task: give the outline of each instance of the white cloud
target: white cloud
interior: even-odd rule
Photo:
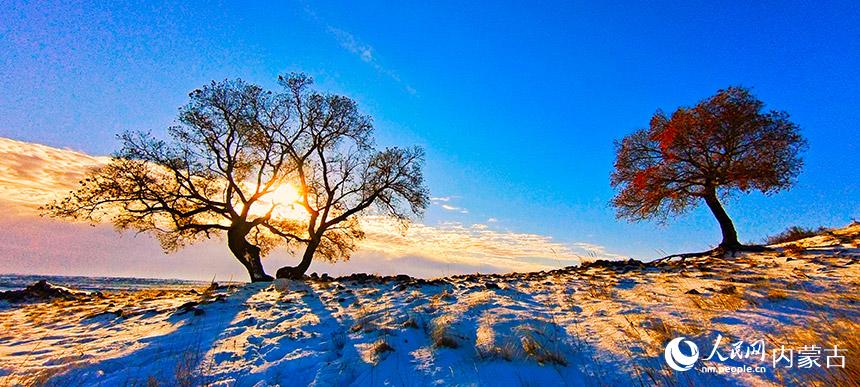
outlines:
[[[85,172],[109,160],[109,157],[93,157],[80,152],[13,140],[0,137],[0,199],[20,209],[21,207],[34,209],[66,193],[78,182]]]
[[[452,200],[456,198],[455,196],[443,196],[441,197],[431,197],[430,200],[431,204],[438,206],[447,211],[456,212],[464,214],[468,214],[469,212],[467,209],[453,205],[454,204],[449,204]]]
[[[362,61],[373,64],[375,63],[373,55],[373,48],[370,46],[362,43],[357,40],[355,36],[343,30],[329,26],[327,29],[329,33],[335,36],[341,46],[359,57]]]
[[[394,221],[379,217],[368,217],[362,224],[368,238],[361,243],[362,251],[372,251],[384,256],[420,256],[436,262],[465,264],[473,266],[484,264],[499,268],[497,271],[527,271],[561,267],[578,264],[583,258],[594,258],[615,259],[619,256],[607,253],[602,247],[583,243],[575,244],[568,244],[556,241],[552,237],[536,234],[494,230],[484,224],[475,224],[468,226],[455,222],[444,223],[434,226],[413,223],[405,233],[392,232],[396,226]]]
[[[448,211],[458,212],[463,214],[467,214],[468,210],[463,208],[450,205],[446,204],[443,204],[439,206]]]
[[[417,90],[402,79],[398,73],[382,64],[375,54],[375,50],[371,45],[364,42],[357,36],[343,29],[325,23],[319,15],[308,6],[305,6],[305,12],[309,16],[316,22],[324,26],[326,31],[334,37],[342,48],[355,55],[361,60],[368,64],[380,73],[387,76],[402,87],[404,91],[411,95],[417,95]]]

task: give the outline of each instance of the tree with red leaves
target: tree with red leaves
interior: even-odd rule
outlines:
[[[733,223],[720,202],[735,193],[756,190],[768,195],[790,188],[794,183],[802,167],[802,161],[798,154],[807,147],[797,125],[790,121],[788,113],[781,111],[764,111],[764,104],[743,87],[730,87],[690,107],[681,107],[669,116],[658,110],[652,117],[648,128],[639,130],[616,142],[616,159],[614,171],[611,175],[611,185],[619,191],[612,201],[618,217],[635,221],[652,218],[664,221],[671,215],[679,215],[696,206],[701,199],[705,202],[719,223],[722,233],[722,241],[714,251],[722,252],[746,250],[751,248],[740,243]]]

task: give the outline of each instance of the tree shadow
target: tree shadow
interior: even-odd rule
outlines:
[[[128,345],[127,349],[115,348],[120,354],[116,356],[76,365],[65,372],[59,374],[47,381],[46,385],[64,386],[69,385],[143,385],[150,381],[166,382],[174,385],[187,384],[197,384],[195,370],[202,360],[203,356],[221,336],[223,332],[234,325],[234,320],[245,307],[246,302],[263,289],[258,285],[247,285],[219,300],[197,306],[189,304],[174,311],[164,312],[171,314],[162,323],[151,326],[142,324],[135,329],[155,329],[157,333],[138,339],[123,336],[125,330],[115,329],[116,339],[115,346]],[[113,323],[112,319],[95,322],[103,325]]]
[[[221,301],[198,307],[205,312],[198,316],[192,311],[167,318],[176,328],[138,341],[126,353],[65,372],[47,383],[53,385],[101,384],[106,385],[141,385],[152,379],[171,385],[225,382],[243,386],[262,382],[295,385],[424,385],[437,383],[489,385],[556,384],[569,385],[646,384],[685,384],[689,382],[732,383],[736,380],[715,374],[677,373],[667,369],[662,358],[631,350],[625,353],[602,346],[597,332],[579,329],[575,319],[566,319],[558,314],[557,306],[535,298],[538,293],[527,293],[508,285],[492,289],[480,281],[456,281],[404,286],[400,281],[292,282],[288,291],[279,292],[270,287],[250,284]],[[434,330],[441,326],[456,338],[456,345],[447,348],[434,341]],[[389,350],[374,351],[374,343],[385,342]]]

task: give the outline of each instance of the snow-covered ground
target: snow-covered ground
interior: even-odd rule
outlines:
[[[860,225],[856,224],[824,235],[781,246],[777,252],[740,254],[726,259],[700,258],[646,265],[637,262],[588,264],[578,268],[523,274],[458,276],[427,281],[407,278],[360,276],[324,281],[291,282],[279,291],[271,283],[195,290],[184,289],[113,291],[77,299],[20,305],[0,304],[0,385],[32,384],[67,385],[458,385],[756,385],[821,383],[827,385],[857,384],[860,355]],[[690,371],[673,371],[664,360],[665,343],[682,336],[698,344],[700,359]],[[819,346],[818,367],[773,367],[771,351],[779,347],[798,348],[811,345]],[[767,356],[729,357],[733,343],[744,341],[743,347],[762,339]],[[706,373],[705,366],[762,366],[761,372]],[[825,368],[826,350],[837,344],[845,366]],[[722,338],[715,356],[706,361],[719,334]]]

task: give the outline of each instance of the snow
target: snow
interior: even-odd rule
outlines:
[[[655,265],[591,265],[548,272],[450,277],[431,281],[353,277],[322,281],[294,281],[192,290],[184,289],[109,291],[102,297],[0,307],[0,385],[30,384],[71,385],[137,385],[153,382],[169,385],[263,386],[268,385],[615,385],[619,384],[774,385],[787,381],[834,380],[823,374],[791,370],[744,374],[717,374],[670,371],[662,360],[664,344],[678,335],[709,342],[719,333],[728,338],[753,340],[765,336],[770,343],[830,345],[831,340],[856,341],[860,319],[858,286],[860,270],[859,224],[796,243],[806,250],[789,254],[782,252],[748,253],[725,259],[701,258]],[[849,364],[856,368],[860,354],[847,354]]]

